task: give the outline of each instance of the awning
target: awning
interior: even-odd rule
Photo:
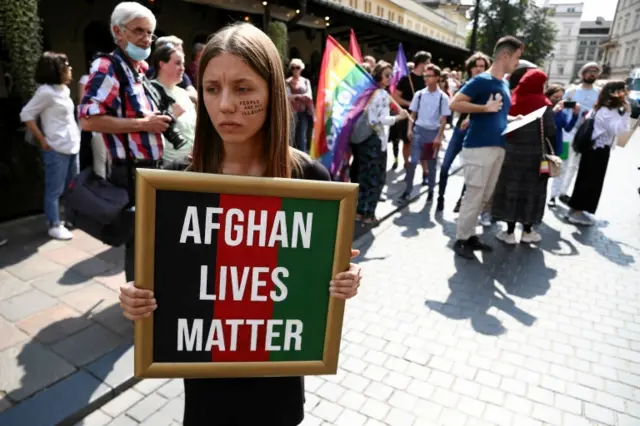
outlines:
[[[359,42],[367,45],[381,53],[395,52],[399,42],[402,42],[409,61],[412,54],[420,50],[431,52],[433,62],[443,67],[461,66],[470,54],[469,50],[446,42],[440,41],[385,19],[352,8],[330,0],[271,0],[269,6],[271,17],[278,20],[292,23],[292,30],[297,26],[324,30],[338,40],[343,42],[348,40],[350,29],[354,28]],[[265,8],[262,0],[185,0],[190,2],[204,4],[223,9],[232,10],[253,14],[263,14]],[[306,10],[302,15],[301,19],[297,20],[301,7],[302,1],[306,1]],[[324,17],[330,17],[327,22]]]

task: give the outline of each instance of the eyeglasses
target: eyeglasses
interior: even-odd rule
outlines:
[[[291,66],[290,69],[293,70],[299,70],[302,68],[299,66]]]
[[[125,26],[124,28],[132,33],[138,39],[149,38],[153,43],[157,38],[157,36],[150,31],[148,31],[142,28],[138,27],[134,29],[133,30]]]
[[[425,73],[424,78],[428,78],[439,77],[439,76],[432,74],[426,74]]]

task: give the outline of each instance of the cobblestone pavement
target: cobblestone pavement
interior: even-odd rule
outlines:
[[[456,197],[450,197],[444,216],[433,215],[433,207],[422,198],[359,241],[365,280],[360,295],[348,303],[338,375],[307,377],[306,426],[321,425],[370,426],[447,425],[564,426],[601,425],[640,426],[640,233],[637,160],[640,146],[614,151],[596,227],[578,228],[562,221],[563,208],[547,212],[540,230],[545,240],[538,246],[504,247],[493,237],[500,225],[484,231],[484,238],[495,246],[495,251],[472,261],[455,258],[450,248],[455,229],[455,215],[450,212]],[[154,380],[144,380],[86,418],[82,425],[177,425],[181,421],[184,402],[181,380]],[[459,194],[461,182],[459,178],[451,180],[450,194]]]

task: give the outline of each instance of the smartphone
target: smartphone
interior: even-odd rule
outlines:
[[[572,109],[575,108],[577,102],[575,101],[565,101],[564,104],[564,108],[568,109]]]

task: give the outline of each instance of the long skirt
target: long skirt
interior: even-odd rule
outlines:
[[[505,147],[505,158],[494,193],[491,212],[494,219],[507,222],[517,222],[525,224],[536,224],[541,223],[545,210],[548,176],[539,174],[542,155],[542,149],[537,132],[534,137],[526,133],[521,137],[513,137],[509,139]]]
[[[374,133],[370,138],[355,146],[357,151],[358,161],[358,179],[359,187],[357,213],[367,217],[373,217],[379,200],[386,181],[386,170],[387,152],[382,150],[382,145],[378,136]]]
[[[571,208],[577,211],[585,211],[594,214],[597,209],[602,191],[605,178],[610,155],[610,147],[605,147],[585,151],[581,156],[579,168],[572,195],[569,204]]]

